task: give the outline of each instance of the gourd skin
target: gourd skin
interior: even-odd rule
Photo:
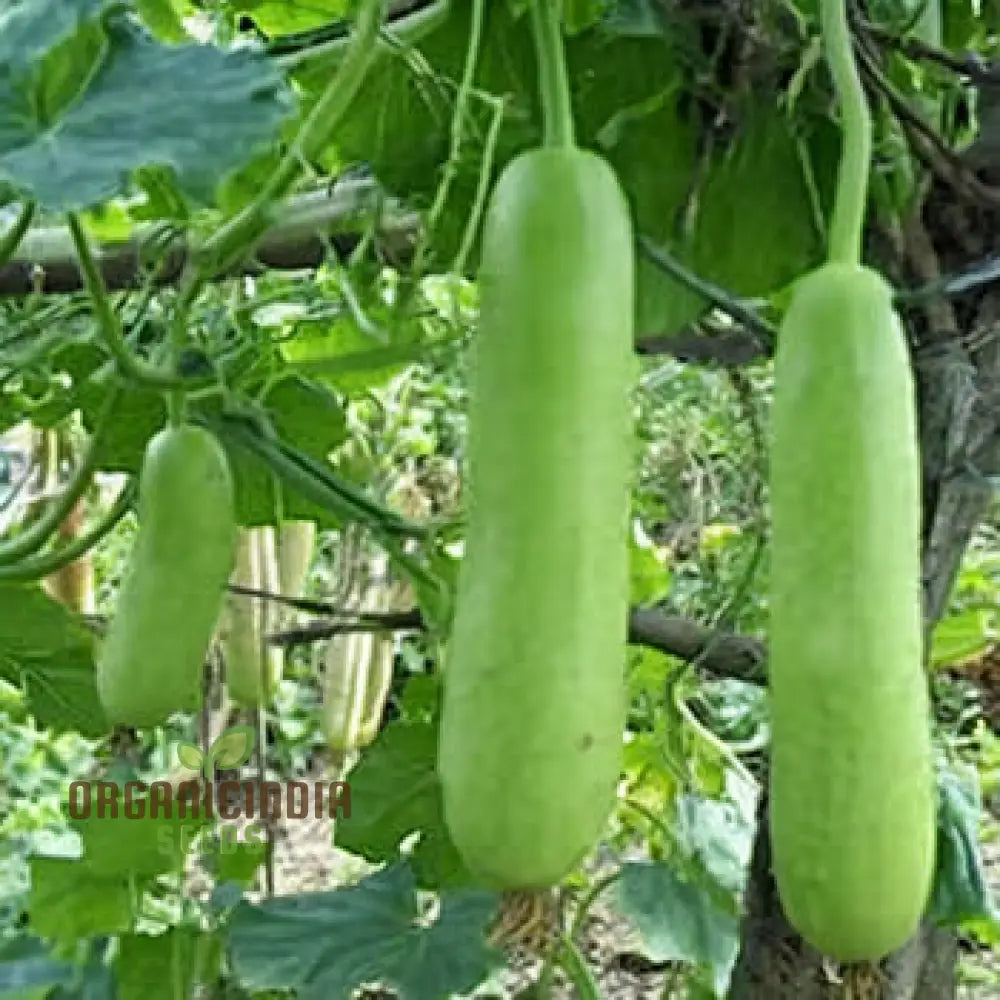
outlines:
[[[114,725],[147,726],[163,723],[173,712],[194,710],[200,705],[202,668],[223,601],[224,589],[233,565],[236,536],[232,479],[224,450],[210,433],[192,425],[161,430],[148,444],[140,480],[139,531],[120,592],[116,610],[98,660],[97,690],[109,721]]]
[[[574,148],[542,148],[522,155],[509,164],[496,185],[486,222],[480,272],[480,323],[471,372],[467,495],[469,527],[445,669],[439,760],[446,822],[462,858],[483,883],[500,888],[539,888],[558,882],[593,846],[613,806],[620,766],[625,710],[624,674],[627,610],[627,511],[633,448],[629,393],[635,368],[632,354],[634,302],[633,241],[627,207],[613,171],[600,157]]]
[[[277,544],[280,592],[284,597],[297,598],[302,596],[308,577],[313,555],[317,530],[316,521],[284,521],[279,527]],[[287,609],[286,616],[291,621],[295,615],[294,609]]]
[[[391,638],[372,633],[360,632],[336,637],[330,642],[324,658],[325,676],[322,720],[327,746],[339,752],[346,752],[370,745],[377,736],[393,677],[394,650]]]
[[[774,871],[785,912],[798,931],[819,950],[841,961],[871,960],[899,948],[916,932],[929,892],[934,866],[935,803],[927,689],[921,663],[920,476],[912,378],[902,328],[892,308],[891,290],[876,272],[849,264],[827,264],[800,282],[781,330],[776,357],[771,468],[772,541],[769,679],[772,703],[771,827]]]
[[[226,598],[221,630],[224,635],[223,643],[227,690],[233,701],[246,707],[256,707],[269,699],[281,679],[284,665],[283,651],[279,647],[263,645],[263,637],[279,627],[279,605],[249,596],[230,593]],[[267,525],[239,529],[232,583],[271,593],[277,592],[279,586],[275,528]]]
[[[394,675],[395,644],[391,633],[352,632],[334,637],[327,646],[324,657],[324,681],[322,723],[327,745],[337,752],[344,753],[370,745],[378,735]],[[369,568],[371,578],[361,586],[360,611],[382,613],[412,606],[412,601],[399,605],[399,592],[409,590],[398,583],[387,584],[388,558],[381,553],[372,559]]]

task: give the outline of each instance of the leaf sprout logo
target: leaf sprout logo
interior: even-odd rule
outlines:
[[[213,781],[216,769],[230,770],[239,767],[248,762],[253,753],[256,742],[256,734],[252,726],[236,726],[224,730],[208,749],[207,753],[203,753],[201,749],[192,743],[182,742],[178,745],[177,752],[178,762],[186,769],[197,772],[202,772],[208,781]]]

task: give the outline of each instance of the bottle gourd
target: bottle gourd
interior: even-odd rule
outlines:
[[[920,481],[912,381],[906,347],[889,288],[876,272],[850,264],[829,263],[800,282],[781,330],[775,365],[771,470],[772,535],[770,660],[769,673],[773,708],[771,818],[775,874],[786,913],[803,935],[827,954],[845,961],[876,957],[901,946],[917,928],[929,889],[934,849],[934,807],[926,684],[921,667],[920,534]]]
[[[184,425],[161,430],[148,444],[141,473],[138,534],[121,587],[116,610],[97,662],[97,689],[108,720],[114,725],[147,726],[163,723],[174,712],[195,710],[201,702],[202,666],[220,614],[226,583],[233,565],[236,535],[232,478],[224,450],[209,432],[194,426]]]
[[[227,690],[233,701],[242,706],[255,707],[267,703],[281,679],[284,666],[284,657],[282,648],[265,643],[265,635],[280,629],[282,608],[277,603],[246,595],[230,593],[226,598],[220,628]],[[269,593],[276,593],[280,587],[275,527],[268,525],[239,529],[234,568],[230,583]]]
[[[627,614],[627,512],[632,453],[630,389],[633,378],[634,249],[629,213],[616,177],[606,162],[564,140],[524,153],[507,165],[497,183],[486,216],[479,273],[480,317],[471,373],[467,481],[468,530],[445,666],[439,759],[446,823],[463,860],[484,884],[505,889],[537,889],[557,882],[593,847],[612,809],[620,766],[625,710],[624,674]]]
[[[773,436],[770,475],[772,523],[771,610],[769,677],[772,702],[770,820],[774,873],[785,914],[806,940],[832,958],[845,962],[875,960],[901,947],[918,928],[931,885],[935,848],[935,803],[928,695],[922,665],[921,546],[921,481],[913,381],[905,339],[888,284],[861,259],[872,142],[872,120],[853,55],[845,0],[820,0],[825,53],[840,101],[844,141],[831,222],[827,263],[798,282],[780,330],[774,368]]]

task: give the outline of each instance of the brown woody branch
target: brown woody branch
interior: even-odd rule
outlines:
[[[711,628],[684,617],[669,615],[656,608],[633,608],[629,614],[628,637],[630,643],[654,649],[688,662],[695,662],[708,673],[758,684],[764,683],[766,652],[763,643],[754,638],[730,633],[718,633]],[[287,648],[328,639],[340,634],[363,631],[419,631],[425,627],[419,609],[414,608],[399,612],[361,614],[338,620],[320,621],[269,635],[267,641]]]

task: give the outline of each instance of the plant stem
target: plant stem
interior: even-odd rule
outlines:
[[[133,355],[126,341],[120,322],[111,305],[103,279],[78,216],[74,213],[67,213],[67,219],[69,228],[76,251],[85,288],[91,300],[101,337],[122,375],[140,384],[161,389],[206,386],[214,380],[198,378],[185,379],[170,373],[160,371]]]
[[[182,298],[190,302],[205,282],[232,264],[255,243],[271,223],[271,206],[285,195],[301,174],[304,163],[316,158],[326,146],[354,99],[377,52],[377,41],[385,0],[364,0],[357,19],[355,34],[342,61],[268,183],[255,200],[219,230],[195,254],[195,268],[189,271]]]
[[[378,44],[379,51],[391,52],[403,46],[412,46],[441,25],[451,13],[451,0],[435,0],[435,2],[393,19],[382,29]],[[283,71],[290,73],[302,69],[314,70],[319,62],[328,61],[330,70],[340,63],[351,41],[349,33],[326,41],[289,50],[284,38],[266,45],[265,51]]]
[[[493,99],[493,113],[484,144],[482,161],[476,190],[459,249],[450,269],[455,274],[461,275],[464,271],[467,259],[470,254],[488,198],[497,143],[504,118],[505,107],[503,100]]]
[[[0,267],[9,261],[24,237],[35,214],[35,202],[27,201],[22,206],[19,214],[12,226],[0,239]]]
[[[172,318],[170,328],[170,356],[174,372],[180,377],[180,367],[182,355],[188,339],[187,320],[189,313],[188,303],[184,302],[175,312]],[[168,391],[167,400],[168,420],[171,427],[178,427],[183,423],[186,407],[186,393],[182,388],[176,387]]]
[[[225,419],[210,422],[211,429],[223,440],[249,452],[259,460],[289,488],[331,513],[343,522],[359,522],[367,525],[380,537],[426,538],[429,532],[427,526],[413,523],[379,504],[354,484],[340,478],[326,464],[275,439],[263,437],[259,432],[250,428],[244,420]]]
[[[113,386],[106,397],[93,435],[86,451],[71,480],[59,496],[37,521],[10,541],[0,545],[0,566],[13,563],[37,552],[61,525],[90,483],[105,436],[111,421],[111,416],[119,396],[119,387]]]
[[[621,877],[621,870],[616,870],[597,879],[582,899],[576,910],[568,935],[571,940],[575,940],[576,936],[582,929],[586,918],[591,908],[601,894]]]
[[[109,533],[123,517],[132,504],[136,492],[135,481],[131,480],[123,488],[110,512],[89,531],[63,547],[10,566],[0,567],[0,582],[31,582],[50,576],[81,557]]]
[[[418,276],[422,275],[427,243],[436,231],[453,183],[458,171],[464,137],[469,95],[472,91],[481,43],[485,0],[471,0],[471,21],[462,78],[457,93],[450,128],[450,148],[432,204],[427,216],[427,223],[415,256],[413,271]]]
[[[822,29],[827,58],[841,108],[843,139],[843,148],[839,168],[835,201],[831,223],[828,256],[829,261],[861,264],[862,242],[872,145],[872,120],[855,61],[847,15],[847,0],[822,0]]]
[[[558,962],[575,987],[580,1000],[602,1000],[601,994],[592,974],[583,957],[574,943],[568,936],[564,936],[558,948]]]
[[[554,147],[567,147],[575,145],[575,138],[570,91],[561,26],[561,6],[559,0],[531,0],[532,25],[539,70],[539,84],[542,102],[545,146]]]

